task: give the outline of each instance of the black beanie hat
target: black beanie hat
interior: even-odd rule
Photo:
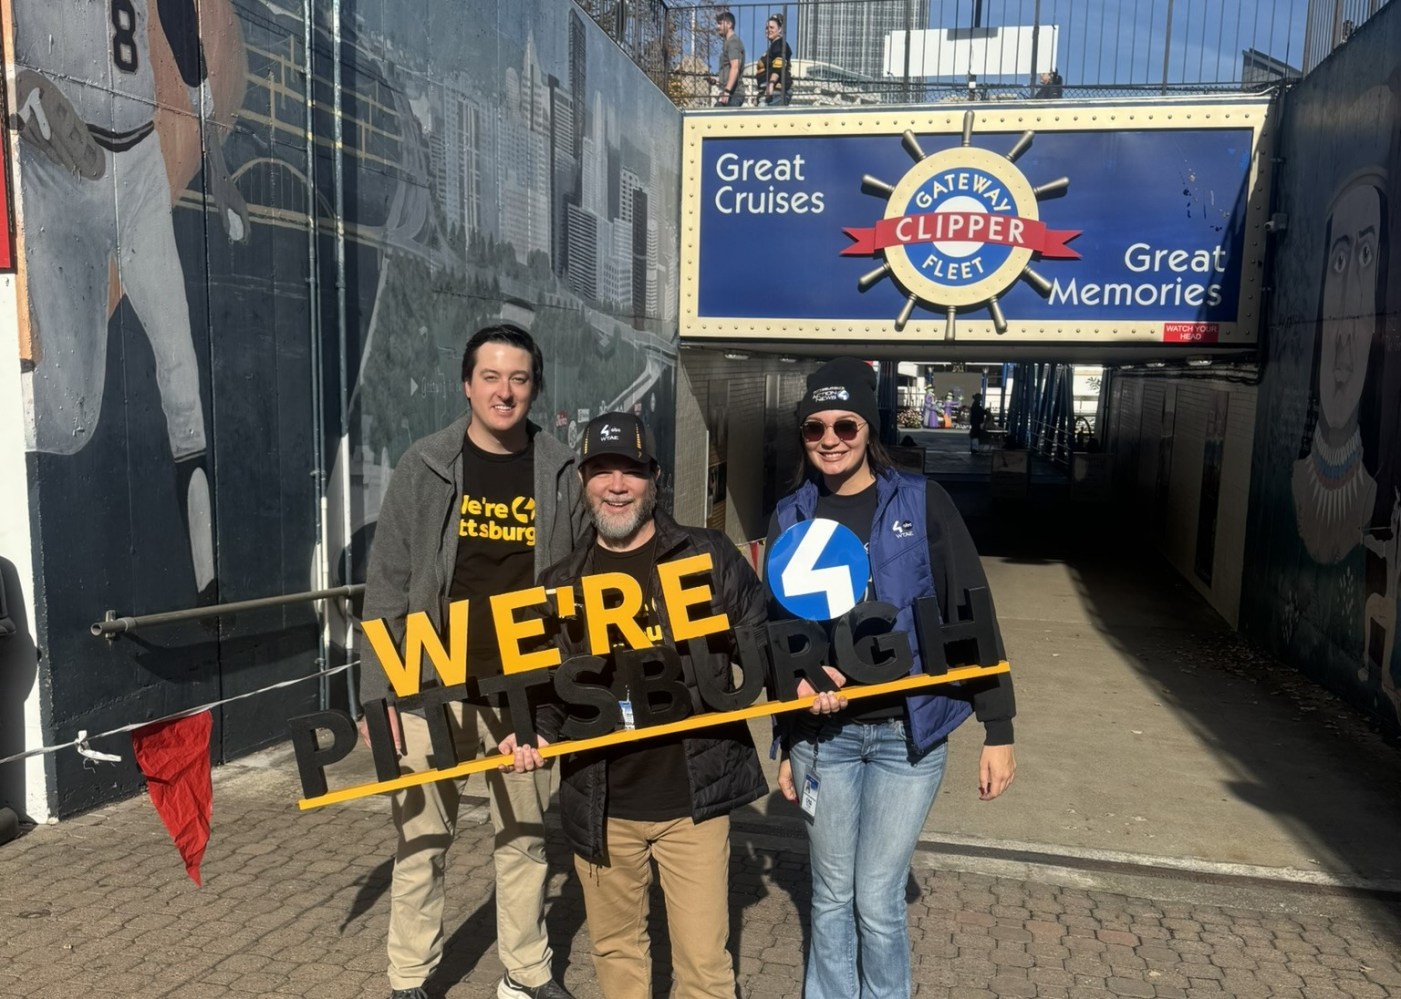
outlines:
[[[880,424],[876,392],[877,378],[875,370],[866,362],[850,357],[839,357],[828,362],[807,378],[807,390],[797,409],[798,420],[800,424],[816,413],[831,410],[848,411],[854,413],[875,429]]]

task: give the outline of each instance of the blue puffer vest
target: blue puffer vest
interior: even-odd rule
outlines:
[[[911,673],[922,672],[921,655],[914,635],[913,604],[919,597],[936,596],[930,559],[927,532],[926,480],[919,475],[888,469],[877,475],[877,506],[868,547],[875,598],[898,608],[896,627],[909,634],[915,661]],[[912,694],[906,698],[907,733],[920,753],[939,743],[973,713],[969,701],[940,695]],[[811,519],[817,506],[818,488],[811,479],[779,502],[776,512],[780,530],[786,530],[800,521]]]

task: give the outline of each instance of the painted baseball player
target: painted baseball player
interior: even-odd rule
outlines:
[[[31,451],[73,455],[90,441],[100,417],[107,366],[108,319],[114,306],[113,277],[139,317],[151,347],[201,603],[212,599],[215,591],[210,488],[205,467],[206,435],[185,282],[172,225],[172,192],[182,190],[194,170],[182,169],[175,188],[157,125],[162,118],[178,132],[219,117],[193,0],[30,0],[15,6],[16,90],[28,315],[22,338]],[[205,143],[205,187],[231,240],[243,240],[247,229],[246,206],[230,179],[219,140]],[[183,86],[178,99],[160,85],[160,68],[173,62]],[[219,27],[237,34],[236,22],[227,16]],[[242,65],[238,66],[237,94],[241,103]]]

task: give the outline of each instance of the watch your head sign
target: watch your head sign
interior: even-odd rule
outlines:
[[[1171,344],[1247,348],[1255,344],[1267,215],[1267,100],[1238,97],[1143,104],[1100,101],[1079,105],[940,105],[886,112],[850,111],[688,117],[685,121],[683,244],[697,248],[682,265],[681,332],[686,339],[903,340],[957,339],[1009,343]]]

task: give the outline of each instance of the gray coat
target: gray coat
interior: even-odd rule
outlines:
[[[461,459],[470,412],[447,427],[414,442],[395,467],[382,504],[370,554],[362,620],[384,619],[391,636],[401,648],[406,615],[423,610],[440,631],[457,557],[458,531],[457,509],[464,490]],[[586,517],[573,451],[533,424],[528,425],[534,442],[534,487],[536,506],[535,576],[570,553],[584,530]],[[369,641],[362,640],[361,703],[387,696],[388,679]],[[434,679],[432,664],[425,655],[422,667],[422,680]]]

